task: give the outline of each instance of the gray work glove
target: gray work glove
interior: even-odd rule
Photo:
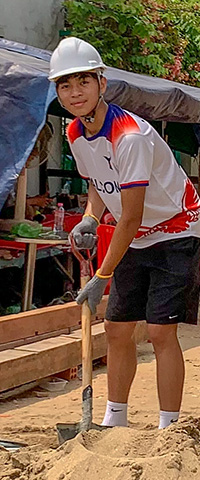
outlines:
[[[96,310],[96,307],[100,302],[104,293],[107,284],[109,280],[109,277],[108,279],[104,279],[100,278],[96,275],[94,275],[94,276],[87,284],[84,288],[85,289],[81,290],[76,299],[77,304],[82,304],[87,298],[88,304],[92,314],[95,314]]]
[[[76,246],[81,249],[93,249],[95,245],[96,241],[96,232],[98,225],[98,223],[93,217],[89,216],[83,216],[82,220],[72,229],[71,233],[74,239],[75,245]]]

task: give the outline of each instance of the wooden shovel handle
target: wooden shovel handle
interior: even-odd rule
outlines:
[[[87,300],[83,302],[82,307],[81,319],[82,327],[82,383],[83,389],[89,385],[92,385],[92,350],[91,327],[91,312]],[[90,275],[81,277],[81,288],[82,290],[90,279]]]

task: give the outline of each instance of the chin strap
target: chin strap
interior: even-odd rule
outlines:
[[[80,117],[87,123],[94,123],[95,119],[95,115],[98,108],[100,104],[102,99],[103,99],[103,96],[101,92],[101,82],[100,84],[101,74],[98,72],[96,72],[96,74],[99,86],[99,97],[97,103],[95,107],[88,115]]]
[[[87,123],[94,123],[95,119],[95,115],[98,108],[103,97],[103,96],[104,95],[100,94],[98,101],[95,107],[92,111],[91,113],[86,116],[82,116],[81,118]]]

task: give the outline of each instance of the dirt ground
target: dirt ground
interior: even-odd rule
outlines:
[[[81,434],[59,447],[55,428],[56,422],[78,422],[81,417],[81,380],[77,379],[68,383],[65,393],[46,393],[44,398],[37,398],[37,389],[8,401],[0,401],[0,439],[25,442],[27,446],[12,454],[0,446],[0,480],[86,480],[145,480],[198,480],[200,476],[200,327],[180,326],[179,337],[184,353],[186,369],[186,378],[182,409],[179,423],[175,424],[164,430],[158,432],[158,404],[155,380],[155,358],[151,344],[146,342],[138,346],[138,369],[135,381],[130,394],[128,415],[130,428],[117,427],[100,432],[95,430]],[[106,379],[106,366],[94,369],[94,403],[93,418],[96,423],[101,423],[104,414],[107,394]]]

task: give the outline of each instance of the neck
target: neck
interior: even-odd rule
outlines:
[[[85,134],[87,138],[91,137],[98,133],[101,129],[103,125],[106,115],[108,107],[108,106],[104,100],[102,100],[96,111],[95,116],[94,122],[89,124],[86,122],[81,118],[80,119],[83,124],[85,128]]]

